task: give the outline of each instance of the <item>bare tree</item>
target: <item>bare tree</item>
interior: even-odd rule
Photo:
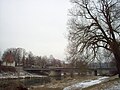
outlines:
[[[46,68],[46,66],[48,62],[46,61],[48,61],[47,56],[43,56],[41,59],[40,64],[41,62],[41,67],[44,68]]]
[[[71,18],[69,21],[68,25],[69,33],[68,38],[69,42],[75,45],[75,50],[74,55],[80,55],[80,54],[84,55],[88,58],[89,58],[93,59],[97,57],[101,48],[105,49],[112,53],[115,58],[115,62],[117,63],[117,68],[119,76],[120,77],[120,40],[120,18],[120,0],[71,0],[71,1],[74,5],[74,7],[70,10],[70,14]]]
[[[28,58],[27,62],[29,67],[32,67],[30,66],[34,65],[34,57],[32,52],[29,52],[28,54]]]

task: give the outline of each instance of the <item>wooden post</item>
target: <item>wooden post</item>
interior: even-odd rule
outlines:
[[[94,70],[94,75],[97,76],[97,70]]]

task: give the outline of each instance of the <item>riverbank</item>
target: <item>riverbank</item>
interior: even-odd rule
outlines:
[[[1,76],[0,83],[0,90],[19,90],[14,88],[20,87],[21,88],[26,88],[25,90],[29,90],[27,89],[28,88],[32,85],[39,85],[37,84],[42,85],[45,83],[49,83],[50,82],[50,78],[46,76],[36,75],[31,74],[29,75],[19,76],[19,77],[15,75],[9,75],[7,72],[6,76],[2,77],[4,76]],[[24,89],[19,89],[22,90]]]
[[[62,80],[57,81],[55,80],[54,80],[50,83],[43,85],[32,86],[28,89],[31,90],[110,90],[108,89],[113,90],[117,90],[115,89],[109,89],[112,88],[117,88],[119,86],[120,88],[120,80],[117,75],[115,76],[108,77],[94,76],[84,76],[80,77],[82,76],[79,77],[77,76],[73,78],[68,77]],[[69,88],[71,86],[77,86],[73,89]],[[120,89],[116,89],[119,90],[120,90]]]
[[[70,77],[65,78],[61,80],[55,80],[55,79],[50,81],[52,82],[44,85],[31,86],[29,89],[30,90],[64,90],[62,89],[66,87],[77,83],[80,82],[87,80],[93,80],[98,78],[101,76],[76,76],[72,78]]]
[[[31,74],[27,72],[22,72],[18,74],[19,73],[6,72],[2,72],[4,73],[0,73],[0,80],[3,79],[21,79],[30,78],[34,78],[47,77],[47,76],[38,75],[34,74]]]
[[[20,82],[17,81],[19,81],[18,79],[12,80],[12,82],[15,81],[13,82],[19,83],[21,82],[21,83],[24,86],[28,88],[28,90],[65,90],[63,89],[67,90],[71,90],[70,88],[74,86],[77,87],[77,90],[78,90],[78,88],[81,90],[80,88],[84,87],[88,87],[83,89],[84,90],[109,90],[108,87],[110,86],[114,86],[114,84],[116,84],[116,80],[118,80],[117,76],[108,77],[94,76],[74,76],[73,78],[69,77],[63,78],[65,77],[61,77],[61,80],[56,80],[56,78],[54,77],[49,77],[41,78],[41,76],[38,76],[38,78],[33,78],[23,79],[19,79],[23,81],[22,82],[20,80]],[[2,81],[1,79],[0,89],[1,90],[1,87],[2,88],[6,88],[6,86],[7,86],[11,83],[11,80],[7,79],[5,80],[4,78]],[[120,78],[119,81],[117,83],[120,83]],[[5,89],[2,89],[3,90]]]

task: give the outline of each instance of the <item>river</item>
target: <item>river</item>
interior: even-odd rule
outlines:
[[[49,77],[45,76],[47,77],[34,77],[22,79],[1,79],[0,82],[0,90],[6,86],[8,82],[9,83],[14,81],[15,82],[21,81],[19,82],[24,83],[22,84],[26,86],[27,87],[28,87],[36,85],[43,85],[49,83],[54,79],[56,80],[60,80],[62,78],[60,77]]]

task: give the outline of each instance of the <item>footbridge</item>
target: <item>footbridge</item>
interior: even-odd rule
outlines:
[[[24,68],[24,72],[25,71],[32,73],[43,74],[49,75],[52,76],[50,75],[56,76],[60,76],[63,72],[63,74],[70,73],[76,73],[80,71],[80,68],[71,68],[57,67],[52,67],[50,68]]]

